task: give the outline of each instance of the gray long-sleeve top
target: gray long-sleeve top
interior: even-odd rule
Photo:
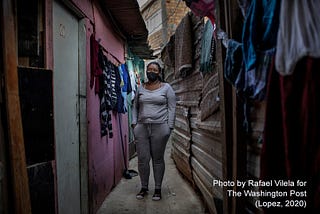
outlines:
[[[144,88],[143,86],[139,86],[134,101],[132,111],[132,124],[143,123],[162,123],[167,122],[170,128],[174,128],[175,115],[176,103],[176,97],[174,91],[168,83],[164,83],[159,89],[153,90],[149,90]]]

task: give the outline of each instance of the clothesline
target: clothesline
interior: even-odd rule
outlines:
[[[119,62],[119,65],[122,64],[120,60],[115,56],[104,48],[100,43],[100,39],[98,40],[99,46],[103,51],[104,52],[108,55],[109,55],[114,59],[115,59],[118,64]]]

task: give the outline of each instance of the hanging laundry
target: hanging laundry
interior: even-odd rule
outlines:
[[[164,51],[165,55],[167,56],[165,62],[164,62],[166,66],[170,67],[174,67],[175,65],[175,34],[173,34],[170,38],[163,51]]]
[[[207,21],[205,25],[201,42],[201,46],[200,63],[200,72],[206,73],[207,72],[213,71],[213,66],[216,60],[215,61],[215,56],[216,42],[214,36],[214,27],[210,21]]]
[[[249,8],[243,27],[242,38],[243,57],[245,72],[244,76],[245,78],[245,92],[250,99],[263,100],[265,96],[268,72],[270,69],[271,62],[275,52],[279,22],[280,5],[281,1],[273,0],[253,0]]]
[[[124,85],[122,89],[123,92],[127,92],[127,94],[131,93],[132,92],[131,81],[127,66],[126,64],[121,64],[120,67],[122,71],[123,77]]]
[[[131,89],[131,102],[134,99],[135,93],[137,89],[136,76],[135,78],[134,67],[132,61],[133,60],[127,60],[126,62],[127,66],[130,79],[130,82],[129,82]]]
[[[279,21],[280,5],[281,1],[275,0],[252,0],[250,7],[244,23],[242,35],[243,51],[243,55],[245,66],[246,72],[251,70],[255,70],[258,64],[257,62],[258,58],[258,52],[263,52],[276,47],[278,27],[279,25]]]
[[[112,99],[111,94],[112,96],[111,89],[111,73],[108,65],[111,63],[108,60],[104,55],[103,58],[101,62],[100,62],[103,66],[103,72],[102,76],[101,87],[99,95],[100,101],[100,116],[101,128],[100,126],[101,132],[101,137],[106,136],[109,132],[109,138],[113,138],[112,125],[111,115],[112,105]]]
[[[257,64],[255,70],[251,70],[244,72],[244,94],[248,97],[255,100],[260,101],[264,100],[265,98],[267,85],[268,75],[271,66],[271,62],[274,57],[275,53],[275,48],[262,52],[258,51],[257,54],[258,57],[256,62]]]
[[[121,82],[123,82],[123,84],[119,86],[121,86],[121,93],[123,100],[123,109],[122,113],[127,112],[128,107],[127,106],[127,95],[132,91],[129,74],[128,73],[126,64],[122,64],[118,66],[118,69],[120,74]]]
[[[215,0],[184,0],[186,4],[196,16],[202,17],[206,17],[205,16],[209,18],[213,26],[214,24],[215,26],[215,18],[214,14],[215,6]]]
[[[293,190],[308,193],[303,197],[297,199],[305,200],[307,207],[303,209],[303,213],[320,213],[320,128],[320,71],[320,58],[305,57],[298,61],[291,75],[283,76],[274,70],[270,73],[268,89],[264,133],[261,155],[261,174],[260,178],[263,180],[271,180],[275,179],[279,180],[306,181],[304,186],[287,187],[286,191]],[[269,192],[280,189],[278,187],[272,186],[264,189]],[[265,210],[265,213],[274,213],[274,210]],[[282,198],[276,198],[275,202]],[[297,213],[291,212],[288,209],[288,213]],[[274,163],[278,164],[275,167]]]
[[[246,74],[244,70],[243,56],[242,51],[242,44],[232,39],[228,39],[227,44],[227,50],[224,67],[224,77],[229,83],[235,87],[237,94],[243,101],[243,120],[242,127],[247,133],[251,132],[250,109],[250,102],[248,101],[251,97],[247,90],[246,79],[247,79]]]
[[[298,61],[305,56],[320,57],[320,0],[282,0],[280,15],[280,24],[279,28],[276,58],[275,64],[278,72],[283,75],[288,75],[292,74]]]
[[[118,85],[120,85],[120,79],[116,76],[118,76],[118,70],[116,66],[109,61],[108,60],[107,66],[108,72],[110,76],[110,81],[108,86],[108,90],[110,95],[110,110],[115,110],[117,105],[118,99],[117,90],[118,92]]]
[[[175,78],[181,77],[185,77],[191,73],[193,65],[193,54],[192,29],[191,18],[188,12],[183,18],[176,29],[175,36]]]
[[[100,63],[99,65],[99,60],[101,63],[101,58],[103,55],[102,51],[99,47],[99,43],[95,40],[95,37],[93,33],[90,37],[90,42],[91,66],[90,85],[91,90],[95,85],[95,93],[98,94],[100,89],[100,85],[99,82],[100,82],[99,78],[101,78],[103,70],[102,72],[102,68]],[[100,57],[100,61],[99,59]]]
[[[224,66],[224,76],[227,81],[235,87],[237,92],[241,92],[243,93],[245,87],[245,83],[244,82],[245,78],[243,75],[244,71],[243,66],[243,64],[242,43],[240,43],[232,39],[228,40],[226,56]]]
[[[125,113],[124,106],[124,99],[121,92],[121,86],[122,78],[120,74],[119,68],[117,66],[113,65],[113,69],[115,72],[115,81],[114,88],[116,99],[116,104],[113,109],[115,111],[119,113]]]
[[[239,7],[241,10],[243,16],[245,19],[248,9],[249,5],[250,7],[251,0],[238,0],[238,3]]]

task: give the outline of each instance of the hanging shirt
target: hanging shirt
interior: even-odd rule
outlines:
[[[278,35],[277,51],[276,53],[275,62],[276,70],[283,75],[288,75],[292,74],[298,61],[305,56],[309,56],[319,58],[320,56],[320,0],[282,0],[280,15],[280,23]]]
[[[99,43],[95,40],[94,34],[92,34],[90,38],[90,48],[91,62],[91,66],[90,85],[91,90],[95,85],[95,92],[96,94],[99,93],[100,87],[99,81],[100,82],[99,78],[101,78],[103,70],[102,72],[101,60],[102,61],[101,57],[103,56],[102,51],[99,47]]]
[[[253,0],[250,6],[244,23],[242,35],[243,51],[243,57],[245,65],[245,71],[255,70],[257,65],[258,54],[259,51],[262,52],[276,47],[277,37],[279,22],[280,5],[281,1],[277,0]]]
[[[100,101],[100,119],[101,137],[105,136],[109,133],[109,138],[113,137],[112,127],[111,112],[112,107],[111,86],[111,76],[110,63],[107,58],[103,55],[103,62],[102,60],[103,67],[103,71],[101,80],[101,87],[99,95]]]
[[[215,58],[215,40],[213,34],[214,36],[214,27],[210,21],[207,21],[205,25],[203,34],[201,42],[201,46],[200,65],[200,72],[206,73],[207,72],[213,71],[213,64],[215,61],[214,56]]]

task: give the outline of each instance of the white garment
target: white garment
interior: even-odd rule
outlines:
[[[288,75],[292,74],[298,61],[303,57],[308,56],[317,58],[320,57],[320,0],[282,0],[280,15],[278,36],[277,41],[277,49],[275,59],[275,67],[278,72],[283,75]]]
[[[131,95],[131,100],[133,100],[135,96],[137,88],[136,77],[134,71],[134,69],[133,64],[131,60],[127,60],[126,64],[127,64],[128,71],[130,78],[130,82],[132,90]]]

